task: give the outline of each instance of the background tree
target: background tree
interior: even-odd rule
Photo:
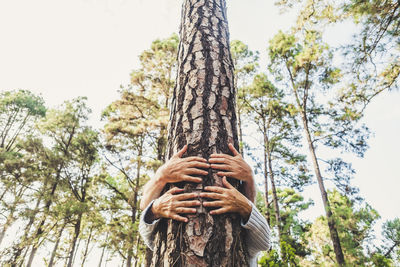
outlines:
[[[238,40],[233,40],[230,44],[230,49],[232,57],[234,68],[234,86],[237,91],[237,114],[239,137],[239,144],[240,152],[243,156],[244,145],[243,140],[243,131],[242,129],[245,125],[242,124],[242,118],[245,114],[245,100],[248,94],[247,90],[247,86],[251,83],[253,77],[256,73],[259,66],[259,53],[254,51],[250,50],[248,46],[242,42]]]
[[[310,178],[305,167],[305,156],[299,154],[295,148],[300,145],[301,137],[298,133],[298,126],[293,105],[284,102],[284,92],[276,87],[270,82],[265,74],[259,74],[254,77],[253,84],[247,88],[247,97],[242,100],[247,114],[257,127],[262,136],[263,160],[258,162],[263,162],[262,171],[264,175],[266,206],[269,207],[268,194],[268,178],[271,184],[272,194],[274,202],[275,224],[277,226],[279,239],[281,239],[281,224],[279,204],[277,193],[277,183],[275,178],[277,177],[279,185],[286,185],[293,188],[301,189],[310,182]],[[267,209],[267,220],[270,221],[269,216],[269,209]]]
[[[373,225],[379,217],[378,213],[366,203],[360,206],[354,201],[334,190],[328,193],[332,209],[334,219],[335,219],[338,231],[342,244],[344,254],[347,264],[358,266],[367,266],[371,259],[369,254],[365,254],[365,248],[374,237],[372,230]],[[309,241],[308,246],[315,258],[310,266],[315,265],[328,266],[334,264],[334,252],[329,239],[329,233],[326,224],[326,217],[318,217],[311,227],[307,238]]]
[[[363,116],[351,106],[335,103],[324,103],[321,99],[321,93],[329,91],[334,95],[334,90],[340,76],[340,70],[332,66],[332,54],[329,50],[327,45],[323,43],[318,32],[312,31],[307,31],[297,37],[293,35],[280,33],[273,38],[270,43],[271,71],[277,75],[282,83],[291,88],[291,98],[301,119],[315,173],[319,186],[328,222],[330,233],[336,256],[336,260],[339,265],[345,264],[337,227],[334,221],[321,170],[316,148],[318,143],[336,149],[340,148],[346,151],[352,151],[361,157],[367,147],[366,140],[368,133],[365,127],[357,127],[356,123]],[[337,165],[330,169],[339,171],[335,172],[334,181],[338,187],[342,189],[348,194],[353,194],[357,192],[348,183],[349,176],[343,176],[337,175],[351,167],[342,160],[327,161],[331,166],[337,161]]]

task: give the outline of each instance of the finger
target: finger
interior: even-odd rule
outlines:
[[[233,157],[227,154],[223,154],[221,153],[219,154],[212,154],[211,153],[210,158],[224,158],[229,159]]]
[[[202,179],[198,177],[188,176],[190,175],[184,175],[182,178],[182,180],[188,182],[201,183],[202,181]]]
[[[223,198],[223,195],[222,194],[212,193],[200,193],[200,197],[205,198],[213,199],[217,199],[219,200]]]
[[[185,158],[184,157],[185,161],[189,162],[194,161],[204,162],[207,163],[207,160],[201,157],[193,156],[189,157]]]
[[[214,157],[216,158],[211,158],[209,159],[209,163],[228,163],[228,159],[224,157]]]
[[[188,146],[186,144],[181,150],[177,152],[176,156],[180,158],[184,155],[183,154],[187,151]]]
[[[181,216],[177,214],[173,214],[171,217],[171,219],[178,221],[184,222],[188,222],[188,219],[185,217]]]
[[[188,167],[205,168],[206,169],[210,168],[210,164],[204,162],[192,161],[185,164]]]
[[[240,154],[235,148],[232,143],[229,143],[228,146],[231,151],[232,152],[234,156],[240,155]]]
[[[231,177],[237,179],[239,179],[235,177],[235,173],[233,172],[217,172],[217,175],[220,176],[224,176]]]
[[[226,170],[232,170],[232,167],[230,165],[224,164],[211,164],[211,168],[213,169]]]
[[[208,175],[208,171],[203,170],[195,168],[190,168],[188,169],[187,169],[186,173],[188,174],[197,175],[195,174],[200,175]]]
[[[210,214],[215,215],[221,214],[229,212],[229,209],[227,208],[221,208],[219,209],[218,209],[210,211]]]
[[[182,193],[184,194],[176,195],[175,199],[179,201],[188,199],[192,199],[197,197],[200,195],[197,193]]]
[[[203,206],[208,207],[222,207],[224,206],[224,202],[222,201],[211,201],[207,202],[203,202]]]
[[[206,186],[208,187],[203,188],[207,191],[219,193],[221,194],[224,193],[226,189],[222,187],[218,186]]]
[[[222,180],[223,185],[227,188],[230,189],[234,189],[234,188],[227,180],[225,175]]]
[[[192,213],[192,214],[197,212],[197,210],[193,208],[189,208],[179,207],[180,208],[176,208],[176,213],[182,214],[183,213]]]
[[[184,191],[184,189],[176,187],[172,188],[165,193],[169,193],[173,195]]]
[[[192,200],[194,201],[180,201],[178,205],[181,207],[189,207],[200,206],[201,204],[201,202],[197,200]]]

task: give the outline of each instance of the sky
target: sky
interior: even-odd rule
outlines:
[[[66,100],[81,96],[87,96],[89,105],[93,111],[91,119],[93,124],[98,123],[101,111],[114,100],[118,98],[119,85],[129,84],[129,73],[138,66],[138,57],[141,52],[149,47],[152,41],[158,38],[165,38],[178,31],[180,16],[181,1],[173,0],[10,0],[0,0],[0,90],[28,89],[43,96],[48,106],[54,107]],[[348,156],[357,172],[353,183],[360,188],[360,193],[381,215],[383,220],[400,217],[399,202],[400,175],[397,167],[399,166],[400,136],[400,92],[384,93],[376,98],[366,111],[365,122],[375,135],[369,141],[370,148],[363,159]],[[249,45],[250,49],[260,51],[262,59],[265,63],[268,40],[280,29],[287,30],[294,21],[294,14],[281,14],[271,0],[227,0],[231,39],[238,39]],[[316,204],[305,216],[311,219],[323,213],[317,185],[305,191],[305,198],[314,197]],[[343,26],[329,32],[329,40],[338,43],[352,34]]]

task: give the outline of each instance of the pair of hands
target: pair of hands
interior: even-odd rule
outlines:
[[[175,155],[157,171],[156,176],[163,184],[170,183],[174,183],[183,181],[201,183],[202,179],[191,175],[207,175],[208,171],[202,170],[210,168],[219,170],[216,175],[223,176],[222,182],[224,187],[214,186],[204,187],[207,192],[197,193],[181,193],[185,190],[178,188],[172,188],[153,202],[152,208],[152,212],[155,219],[162,217],[185,222],[189,220],[180,214],[190,214],[196,213],[195,207],[200,206],[201,203],[198,198],[207,198],[215,200],[203,202],[203,206],[217,208],[209,213],[215,215],[230,212],[239,213],[242,218],[247,220],[251,212],[252,207],[248,199],[244,196],[226,180],[226,176],[245,181],[250,184],[254,184],[252,171],[249,165],[243,159],[239,152],[234,148],[232,144],[228,144],[229,148],[232,152],[233,156],[225,154],[211,154],[209,161],[200,157],[195,157],[181,158],[187,149],[187,145]]]

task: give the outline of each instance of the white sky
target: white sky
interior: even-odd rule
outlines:
[[[27,89],[42,94],[49,106],[56,106],[65,100],[80,96],[87,96],[93,112],[93,123],[98,121],[101,110],[118,97],[117,91],[120,85],[129,83],[129,73],[138,66],[138,55],[151,44],[154,39],[165,38],[178,31],[181,1],[172,0],[27,0],[0,0],[0,90]],[[396,170],[399,165],[400,135],[400,96],[397,91],[379,96],[367,110],[365,121],[376,135],[369,140],[370,148],[363,159],[353,159],[353,166],[358,170],[354,183],[360,187],[362,196],[379,212],[384,220],[400,216],[399,202],[400,174]],[[265,61],[268,41],[278,30],[288,28],[293,21],[293,16],[281,15],[271,0],[227,0],[231,39],[238,39],[249,45],[251,49],[260,51],[262,57]],[[309,214],[310,218],[322,213],[317,185],[313,187],[305,193],[315,199],[316,206]],[[347,29],[343,28],[332,32],[329,39],[342,41]]]

